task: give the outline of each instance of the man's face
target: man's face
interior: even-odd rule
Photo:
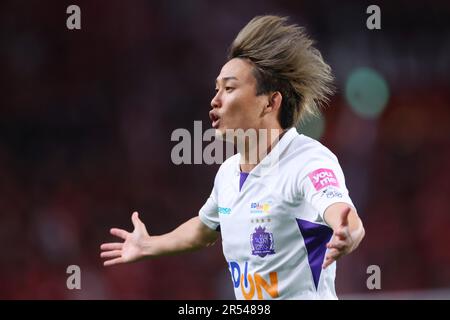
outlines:
[[[263,110],[267,103],[267,95],[256,96],[256,86],[257,82],[252,72],[253,68],[250,62],[243,59],[236,58],[229,61],[223,66],[219,75],[216,81],[216,94],[211,102],[212,109],[209,114],[211,119],[213,128],[216,128],[216,137],[224,137],[226,130],[230,130],[241,129],[246,130],[251,128],[258,129],[262,127],[262,116]]]

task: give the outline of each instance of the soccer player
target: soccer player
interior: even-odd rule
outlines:
[[[218,170],[211,195],[197,215],[170,232],[159,236],[149,235],[137,212],[132,213],[133,232],[113,228],[110,233],[120,238],[123,242],[101,244],[101,257],[106,259],[103,265],[108,266],[166,255],[190,251],[213,245],[220,234],[222,238],[223,252],[227,261],[236,298],[241,299],[336,299],[335,284],[336,260],[356,249],[364,236],[364,228],[346,188],[344,175],[335,155],[318,141],[297,133],[295,125],[306,116],[318,113],[320,106],[332,92],[331,86],[332,80],[331,70],[302,28],[288,23],[286,18],[274,16],[261,16],[253,19],[242,29],[232,44],[228,59],[216,81],[216,93],[211,102],[210,117],[217,136],[234,142],[243,141],[237,148],[239,152],[225,161]],[[242,133],[252,130],[265,133],[256,137],[256,146]],[[251,161],[252,153],[256,152],[255,161]]]

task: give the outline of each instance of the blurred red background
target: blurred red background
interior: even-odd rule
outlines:
[[[212,3],[208,1],[77,1],[82,13],[82,30],[69,31],[66,27],[68,1],[3,1],[0,5],[0,80],[0,241],[2,248],[0,267],[0,299],[214,299],[233,298],[231,281],[219,242],[213,247],[194,253],[105,269],[99,256],[99,244],[112,239],[107,230],[113,226],[131,229],[131,213],[137,209],[151,234],[165,233],[196,214],[209,195],[218,165],[173,165],[169,154],[175,143],[169,139],[175,128],[193,129],[193,120],[204,120],[204,129],[209,127],[208,111],[214,91],[214,81],[225,59],[227,48],[239,30],[255,15],[270,13],[290,16],[292,21],[305,26],[334,72],[338,91],[324,113],[325,129],[318,139],[338,156],[346,177],[348,188],[366,227],[366,237],[357,251],[339,261],[336,281],[338,295],[373,294],[366,286],[367,266],[380,265],[382,293],[450,288],[450,213],[448,207],[450,147],[450,5],[442,0],[426,4],[412,1],[380,2],[382,30],[367,30],[366,25],[368,3],[360,1],[333,2],[329,1],[232,1]],[[347,79],[360,67],[368,67],[380,74],[389,88],[389,98],[384,110],[374,118],[364,118],[355,113],[345,95]],[[73,264],[81,266],[82,290],[66,289],[66,267]]]

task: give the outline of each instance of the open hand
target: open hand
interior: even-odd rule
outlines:
[[[108,266],[136,261],[143,257],[143,247],[150,237],[143,222],[139,219],[138,212],[134,212],[132,215],[132,221],[134,228],[133,232],[131,233],[123,229],[113,228],[110,231],[111,234],[124,240],[123,242],[105,243],[100,246],[101,252],[100,257],[106,259],[104,262],[104,266]]]
[[[323,269],[327,268],[327,267],[342,256],[347,254],[351,252],[353,248],[354,244],[354,240],[350,234],[348,216],[352,208],[346,207],[341,213],[339,226],[336,228],[330,241],[326,246],[328,249],[328,251],[322,266]]]

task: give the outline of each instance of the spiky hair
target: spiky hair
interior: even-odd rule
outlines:
[[[241,30],[231,45],[228,58],[241,58],[250,60],[254,66],[253,73],[257,81],[257,95],[278,91],[282,94],[282,102],[279,117],[280,124],[284,128],[292,127],[309,115],[320,115],[320,107],[329,101],[328,96],[333,94],[334,88],[332,84],[333,80],[330,66],[325,63],[320,52],[313,46],[314,42],[307,35],[304,28],[294,24],[287,24],[287,17],[271,16],[272,15],[255,17]]]

